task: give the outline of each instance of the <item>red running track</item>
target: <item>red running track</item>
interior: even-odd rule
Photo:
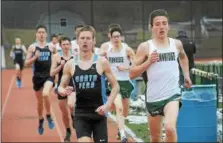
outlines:
[[[2,70],[2,99],[1,103],[2,107],[2,142],[62,142],[65,135],[65,129],[62,122],[61,112],[59,108],[57,98],[52,91],[51,97],[52,113],[55,123],[55,128],[52,130],[49,129],[46,120],[44,126],[44,135],[39,135],[37,131],[38,123],[38,119],[36,107],[37,105],[36,98],[33,91],[32,86],[32,73],[31,69],[25,69],[23,72],[23,76],[22,80],[23,86],[21,89],[18,89],[15,84],[15,79],[16,79],[14,70]],[[111,119],[108,119],[108,130],[109,142],[121,142],[116,139],[117,127],[115,122],[111,121]],[[76,137],[75,130],[72,130],[72,137],[71,142],[77,142]],[[129,141],[133,142],[133,139],[129,137]]]

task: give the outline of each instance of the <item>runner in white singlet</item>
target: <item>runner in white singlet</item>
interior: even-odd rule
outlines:
[[[116,115],[118,127],[119,129],[117,139],[119,139],[120,138],[122,142],[126,142],[127,140],[124,129],[125,119],[123,118],[127,117],[128,113],[129,103],[129,98],[132,91],[134,87],[133,86],[129,78],[129,71],[130,63],[133,59],[135,55],[132,49],[126,44],[121,42],[121,38],[122,34],[121,28],[117,26],[116,26],[109,28],[110,41],[105,44],[101,46],[100,53],[100,55],[105,56],[106,56],[109,61],[112,70],[117,79],[120,86],[120,93],[117,97],[114,103],[116,111]]]
[[[177,140],[176,125],[179,108],[181,106],[180,101],[181,92],[179,86],[179,68],[177,59],[179,55],[179,60],[184,73],[185,85],[186,88],[190,88],[192,83],[191,82],[189,74],[189,70],[188,59],[183,49],[182,43],[178,40],[174,39],[168,37],[168,33],[169,27],[168,22],[169,18],[167,12],[164,10],[159,9],[154,11],[150,15],[150,19],[149,24],[152,31],[153,37],[152,39],[145,42],[141,43],[137,49],[136,56],[133,64],[130,69],[130,78],[134,78],[140,75],[146,71],[147,77],[146,102],[146,106],[149,113],[148,117],[150,136],[150,142],[162,142],[162,119],[164,116],[164,126],[166,135],[165,142],[176,142]]]
[[[73,56],[74,56],[78,55],[79,51],[79,47],[77,43],[76,39],[75,39],[71,41],[71,47],[72,45],[71,49]],[[77,36],[77,34],[80,29],[84,27],[84,25],[82,24],[78,24],[80,25],[76,25],[74,28],[74,33],[76,38]]]

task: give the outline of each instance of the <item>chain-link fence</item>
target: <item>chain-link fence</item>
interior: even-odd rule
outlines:
[[[35,28],[37,24],[45,24],[48,29],[48,37],[55,33],[63,33],[72,38],[74,37],[74,32],[73,30],[74,26],[80,23],[86,23],[94,26],[97,32],[97,45],[98,47],[104,42],[108,40],[106,32],[107,28],[110,23],[119,23],[124,31],[125,40],[132,48],[136,49],[140,42],[147,40],[151,37],[151,33],[148,28],[148,19],[151,12],[156,9],[166,9],[170,17],[170,23],[171,29],[169,32],[169,36],[176,37],[178,30],[185,30],[190,38],[198,45],[198,52],[196,56],[201,57],[221,57],[222,37],[222,1],[217,0],[207,1],[129,1],[97,1],[95,0],[87,1],[32,1],[2,0],[2,5],[2,43],[6,48],[12,45],[15,37],[20,37],[26,46],[30,45],[35,39]]]

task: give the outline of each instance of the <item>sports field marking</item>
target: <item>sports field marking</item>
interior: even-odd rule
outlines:
[[[13,84],[15,80],[15,76],[13,76],[10,83],[7,93],[5,101],[3,105],[2,112],[2,117],[0,118],[3,118],[6,107],[9,99],[10,95],[13,85]]]
[[[57,122],[56,116],[54,110],[53,106],[52,105],[51,103],[51,113],[53,117],[56,129],[58,134],[60,138],[60,141],[63,142],[64,142],[63,135],[61,131],[61,129],[58,123]]]

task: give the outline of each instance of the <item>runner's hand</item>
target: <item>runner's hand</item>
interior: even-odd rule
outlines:
[[[184,77],[184,87],[187,88],[191,88],[192,84],[190,77]]]
[[[65,89],[65,93],[67,96],[71,95],[71,94],[73,91],[73,87],[71,86],[67,86]]]
[[[96,110],[96,111],[98,114],[103,116],[104,115],[109,111],[109,106],[106,104],[99,106]]]
[[[38,58],[40,57],[40,50],[37,49],[35,52],[35,57]]]
[[[122,65],[118,65],[117,67],[118,71],[124,71],[128,69],[126,67]]]
[[[155,62],[159,61],[159,56],[156,50],[152,52],[150,56],[148,56],[149,59],[151,63],[155,63]]]
[[[65,64],[65,60],[61,60],[61,66],[63,67]]]

